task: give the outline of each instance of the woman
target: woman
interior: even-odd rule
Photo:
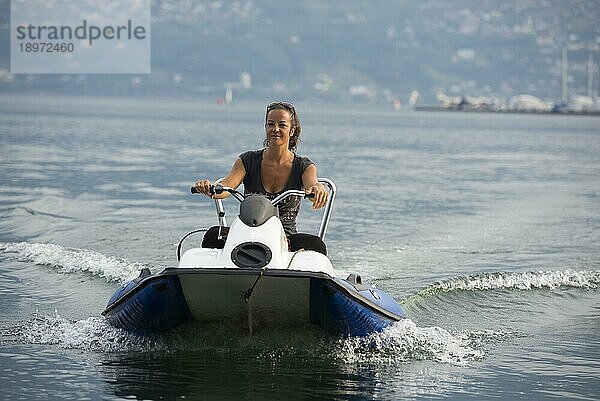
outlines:
[[[245,152],[236,159],[228,175],[221,181],[221,185],[236,188],[243,182],[245,194],[262,194],[272,199],[286,190],[292,189],[303,190],[314,195],[310,200],[313,204],[313,209],[318,209],[324,207],[327,201],[328,194],[324,186],[317,181],[317,166],[307,158],[299,156],[295,153],[301,133],[301,125],[292,103],[286,102],[273,102],[268,105],[266,111],[264,149]],[[301,197],[288,197],[286,202],[278,204],[281,222],[288,237],[296,233],[296,218],[300,207]],[[199,192],[213,198],[223,198],[229,195],[225,192],[219,195],[209,194],[212,183],[205,179],[196,182],[195,187]]]

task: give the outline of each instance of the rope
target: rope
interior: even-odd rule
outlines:
[[[267,270],[267,266],[266,266],[261,269],[261,271],[259,275],[252,286],[243,293],[244,299],[246,304],[248,304],[250,297],[251,296],[253,292],[255,287],[259,281],[262,276],[263,276],[265,271]]]
[[[252,286],[246,290],[243,294],[244,298],[246,304],[248,304],[250,298],[256,286],[264,274],[267,269],[267,265],[261,269],[261,271],[259,275]],[[299,252],[304,251],[304,249],[300,249],[300,250],[294,252],[286,269],[289,269],[295,257]]]
[[[249,335],[252,336],[253,334],[253,328],[252,311],[251,306],[252,305],[248,304],[248,323]],[[248,302],[247,300],[246,302]]]
[[[304,251],[304,248],[302,248],[298,250],[294,252],[294,253],[290,259],[290,262],[289,262],[287,267],[285,268],[289,270],[290,267],[295,257],[299,252]]]

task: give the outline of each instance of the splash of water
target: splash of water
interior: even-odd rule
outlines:
[[[409,319],[403,319],[380,333],[374,333],[365,337],[357,337],[340,340],[340,356],[344,361],[352,363],[360,362],[383,363],[391,364],[411,362],[417,360],[429,360],[456,365],[465,365],[474,361],[481,360],[484,356],[484,352],[480,349],[476,349],[469,333],[464,333],[455,335],[439,327],[419,327]],[[498,333],[492,333],[493,337]]]
[[[35,314],[32,318],[15,327],[1,330],[0,335],[4,341],[32,344],[53,345],[67,349],[76,349],[102,353],[125,352],[152,352],[167,353],[184,351],[189,352],[205,352],[223,355],[251,355],[258,360],[274,361],[284,358],[293,358],[299,354],[306,355],[320,355],[329,356],[328,338],[320,331],[310,330],[291,333],[272,332],[249,336],[237,327],[226,324],[199,325],[194,322],[182,325],[169,331],[148,336],[139,336],[111,326],[104,317],[92,317],[75,321],[64,318],[55,312],[52,316]]]
[[[57,345],[66,349],[81,349],[93,351],[112,352],[136,350],[140,351],[150,348],[155,340],[150,337],[139,337],[113,327],[102,317],[91,317],[77,321],[71,321],[57,314],[53,316],[36,315],[32,319],[10,330],[7,334],[14,338],[14,341],[34,344]]]
[[[418,327],[410,319],[404,319],[380,333],[375,333],[368,336],[339,339],[332,338],[321,332],[310,331],[291,333],[264,333],[253,336],[248,336],[224,327],[199,327],[192,325],[184,325],[168,332],[148,337],[137,336],[113,327],[102,317],[92,317],[74,322],[56,314],[52,316],[35,316],[28,321],[3,334],[14,338],[14,341],[35,344],[55,345],[67,349],[80,349],[97,352],[166,352],[187,351],[250,355],[260,360],[275,360],[306,357],[333,358],[350,364],[363,363],[408,363],[419,360],[426,360],[457,365],[466,365],[484,358],[483,348],[488,337],[493,340],[503,337],[503,333],[487,332],[471,332],[452,334],[439,327]]]
[[[29,243],[22,242],[18,243],[0,243],[0,252],[19,261],[34,263],[38,265],[51,266],[57,268],[61,273],[86,272],[104,278],[110,282],[124,283],[137,276],[139,270],[146,266],[142,264],[118,258],[103,255],[97,252],[81,249],[68,248],[53,244]]]

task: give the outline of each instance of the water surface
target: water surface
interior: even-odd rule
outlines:
[[[216,222],[213,202],[189,195],[189,185],[199,178],[224,176],[239,153],[262,146],[263,104],[248,103],[224,107],[191,100],[65,98],[38,96],[0,97],[0,370],[1,399],[246,399],[416,399],[423,398],[478,399],[598,399],[600,395],[600,291],[600,121],[597,117],[455,113],[393,112],[381,109],[298,104],[304,135],[298,151],[318,163],[320,175],[334,179],[339,191],[327,237],[329,254],[340,276],[353,271],[402,302],[410,318],[368,338],[332,339],[314,328],[249,336],[232,326],[203,327],[190,323],[164,335],[142,339],[110,327],[100,314],[113,291],[145,266],[156,272],[175,264],[175,246],[185,232]],[[299,227],[315,232],[320,216],[304,207]],[[227,210],[235,215],[234,203]]]

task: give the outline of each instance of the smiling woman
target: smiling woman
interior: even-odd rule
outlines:
[[[291,102],[272,102],[267,107],[267,112],[265,118],[265,128],[267,131],[267,135],[263,143],[263,146],[267,147],[269,138],[269,130],[274,131],[275,125],[281,124],[282,129],[284,130],[289,126],[291,132],[289,136],[290,138],[288,147],[291,151],[295,152],[298,144],[301,132],[301,125],[295,109]],[[278,110],[286,111],[283,116],[279,113],[277,113]],[[277,117],[284,117],[279,119]]]
[[[236,188],[243,183],[245,195],[252,194],[266,195],[271,200],[283,192],[290,189],[303,190],[314,195],[310,199],[313,204],[313,209],[318,209],[325,206],[328,194],[324,186],[317,181],[317,166],[308,158],[297,155],[296,151],[301,131],[301,126],[296,110],[291,102],[273,102],[267,106],[265,118],[265,136],[263,144],[264,148],[259,150],[243,152],[235,161],[229,173],[220,183],[225,186]],[[300,197],[291,197],[279,204],[279,214],[287,236],[296,234],[296,219],[301,201]],[[227,192],[218,195],[213,193],[212,188],[213,183],[207,179],[196,182],[195,187],[198,191],[212,198],[222,198],[229,196]]]

